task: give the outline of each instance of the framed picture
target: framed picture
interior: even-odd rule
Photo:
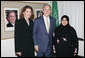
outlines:
[[[41,9],[37,9],[34,11],[36,11],[35,15],[36,13],[36,18],[42,16],[43,14],[43,10]]]
[[[26,6],[26,5],[29,5],[30,6],[33,7],[33,10],[34,10],[34,20],[36,17],[38,17],[42,15],[40,13],[42,12],[42,8],[44,4],[47,4],[47,3],[42,3],[40,2],[38,3],[38,2],[31,2],[31,1],[1,1],[1,40],[5,40],[5,39],[11,39],[11,38],[14,38],[14,31],[16,31],[14,30],[15,28],[14,24],[13,23],[15,22],[16,19],[19,19],[19,17],[21,12],[22,7]],[[10,17],[12,18],[16,18],[16,19],[13,19],[13,21],[11,19],[13,26],[11,24],[7,24],[10,23]],[[14,14],[15,16],[9,16]],[[12,13],[10,14],[11,11]],[[37,11],[35,12],[35,11]],[[12,11],[13,11],[13,12]],[[15,13],[15,14],[14,13]],[[10,14],[10,15],[9,15]],[[11,26],[10,25],[11,25]]]
[[[4,15],[5,21],[4,19],[5,27],[5,31],[13,31],[14,30],[15,22],[18,18],[19,20],[19,12],[18,8],[4,8]]]

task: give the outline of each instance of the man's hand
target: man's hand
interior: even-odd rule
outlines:
[[[56,53],[55,46],[54,44],[53,47],[53,53]]]
[[[34,48],[35,48],[35,51],[38,51],[39,48],[37,44]]]

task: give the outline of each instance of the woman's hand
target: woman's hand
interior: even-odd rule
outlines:
[[[59,39],[57,39],[57,43],[59,44]]]
[[[75,48],[74,55],[75,57],[77,53],[77,48]]]
[[[62,41],[67,41],[67,39],[65,38],[61,38],[64,40]]]
[[[39,48],[37,44],[34,48],[35,48],[35,51],[38,51]]]
[[[16,52],[16,55],[21,56],[21,52]]]

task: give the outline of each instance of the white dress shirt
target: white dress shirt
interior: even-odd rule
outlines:
[[[48,18],[49,30],[50,28],[50,17],[48,15],[47,19]],[[43,15],[44,20],[45,24],[45,26],[47,26],[46,23],[47,24],[46,20],[46,16]]]
[[[10,22],[13,26],[14,27],[16,25]]]

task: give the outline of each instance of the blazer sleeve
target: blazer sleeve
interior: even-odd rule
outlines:
[[[21,30],[20,25],[18,21],[18,19],[15,23],[15,30],[14,34],[15,40],[15,52],[20,52],[21,50],[21,44],[20,46],[21,42],[21,37],[20,34],[21,34],[20,30],[21,32],[20,28]]]
[[[33,33],[33,34],[34,46],[37,45],[38,45],[37,33],[38,31],[38,22],[36,18],[34,21]]]

